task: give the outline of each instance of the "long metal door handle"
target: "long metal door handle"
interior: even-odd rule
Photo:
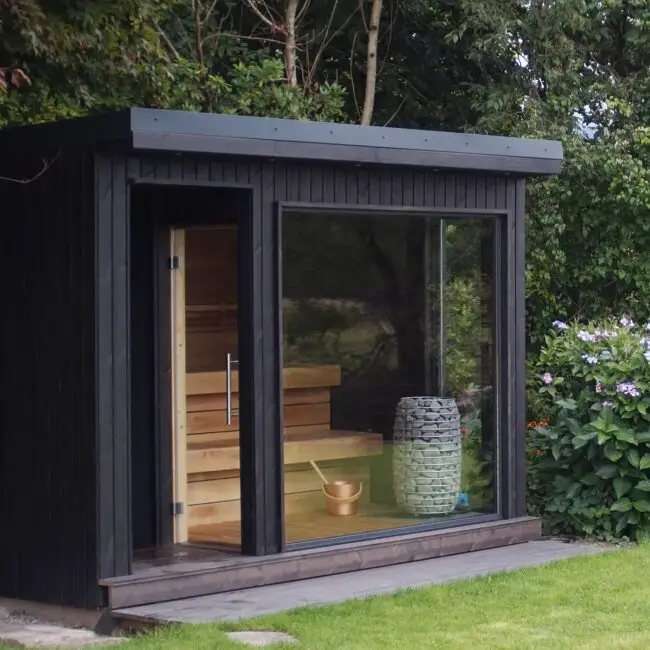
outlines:
[[[227,353],[226,385],[227,413],[227,425],[231,425],[233,416],[239,415],[239,410],[233,412],[232,405],[232,367],[238,364],[238,361],[233,359],[231,353]]]

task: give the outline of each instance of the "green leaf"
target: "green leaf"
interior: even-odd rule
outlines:
[[[613,432],[614,437],[621,441],[627,442],[631,444],[637,444],[636,438],[633,432],[627,429],[616,428]]]
[[[571,433],[575,436],[581,436],[582,438],[583,432],[582,428],[580,425],[575,419],[571,418],[567,418],[566,422]]]
[[[633,506],[632,502],[629,498],[625,497],[617,501],[611,506],[610,510],[613,512],[626,512],[632,510]]]
[[[650,454],[646,454],[641,458],[640,462],[639,467],[642,470],[650,468]]]
[[[637,442],[642,442],[640,443],[647,442],[645,443],[650,442],[650,431],[646,431],[644,432],[640,432],[635,435]]]
[[[610,464],[601,466],[596,472],[596,475],[603,479],[610,479],[620,474],[619,469],[616,465]]]
[[[598,445],[602,445],[611,439],[611,437],[608,433],[600,432],[598,434]]]
[[[635,489],[640,490],[646,492],[650,492],[650,480],[643,480],[636,484]]]
[[[560,458],[562,446],[561,443],[557,442],[553,444],[551,448],[551,452],[555,460],[557,460]]]
[[[567,491],[567,496],[570,500],[574,498],[578,495],[582,488],[582,484],[578,482],[576,482],[571,485]]]
[[[628,460],[633,467],[639,468],[640,462],[640,455],[637,449],[629,449],[627,452],[627,456]]]
[[[567,398],[556,401],[556,405],[559,407],[570,411],[577,409],[577,404],[575,400],[571,398]]]
[[[632,487],[632,482],[628,479],[619,477],[614,479],[613,483],[614,489],[618,499],[622,498],[626,494],[629,492]]]
[[[583,476],[580,480],[580,482],[588,486],[593,486],[600,482],[601,478],[594,473],[590,473]]]
[[[603,418],[599,417],[591,423],[594,428],[601,432],[608,432],[610,428],[610,423]]]
[[[632,504],[634,509],[639,512],[650,512],[650,500],[640,500],[632,502]]]
[[[623,456],[623,452],[617,448],[614,444],[608,443],[605,447],[603,452],[606,457],[607,458],[612,461],[615,462],[619,461]]]

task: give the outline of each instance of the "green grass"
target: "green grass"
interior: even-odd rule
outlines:
[[[342,650],[495,649],[541,649],[600,650],[620,648],[645,650],[650,647],[650,545],[595,556],[572,559],[537,568],[475,580],[404,592],[394,596],[386,596],[321,608],[304,609],[232,626],[204,625],[169,628],[136,638],[120,646],[126,650],[226,650],[246,647],[228,641],[222,633],[229,629],[271,629],[288,632],[300,640],[298,645],[273,647],[316,650]]]

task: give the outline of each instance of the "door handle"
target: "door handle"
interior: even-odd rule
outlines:
[[[233,359],[231,353],[227,353],[226,386],[227,414],[227,425],[231,425],[233,416],[239,416],[239,410],[233,411],[232,404],[232,367],[239,364],[238,360]]]

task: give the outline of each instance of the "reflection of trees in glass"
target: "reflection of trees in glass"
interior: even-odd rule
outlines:
[[[284,360],[286,365],[303,364],[340,364],[345,374],[365,372],[377,364],[392,365],[390,357],[394,355],[393,334],[389,322],[377,320],[365,307],[364,303],[350,300],[314,299],[300,299],[295,301],[285,300],[283,308],[284,328]]]
[[[493,483],[494,475],[494,363],[493,359],[494,343],[494,221],[471,220],[446,224],[444,242],[444,300],[443,304],[445,389],[457,398],[463,425],[463,490],[469,493],[471,505],[479,509],[492,509],[494,497]]]
[[[424,300],[423,237],[424,222],[421,218],[374,215],[288,214],[283,221],[283,279],[285,346],[285,359],[318,362],[335,359],[351,372],[367,372],[380,366],[401,374],[403,382],[411,383],[423,374],[423,304]]]

